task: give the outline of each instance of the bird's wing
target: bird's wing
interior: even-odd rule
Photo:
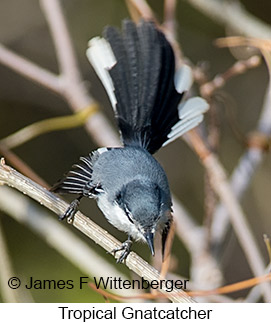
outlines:
[[[77,194],[81,196],[93,197],[104,191],[103,190],[102,187],[93,183],[92,180],[93,166],[95,162],[96,162],[100,155],[108,150],[107,148],[100,148],[91,154],[85,157],[80,157],[79,163],[73,165],[71,170],[66,174],[64,175],[62,179],[57,182],[50,190],[57,193],[64,193]]]

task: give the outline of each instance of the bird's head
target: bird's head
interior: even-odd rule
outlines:
[[[169,213],[168,198],[161,188],[158,185],[148,181],[139,180],[135,180],[130,182],[124,186],[118,196],[118,203],[125,213],[129,220],[141,234],[149,246],[152,255],[154,255],[154,244],[153,242],[155,234],[160,224],[167,221],[165,215]]]

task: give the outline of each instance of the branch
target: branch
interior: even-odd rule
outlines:
[[[175,0],[165,0],[164,3],[164,22],[163,24],[165,28],[172,37],[174,39],[176,39],[176,21],[175,16],[177,4],[177,1]]]
[[[261,276],[265,271],[265,265],[262,256],[242,210],[227,181],[227,178],[224,169],[214,154],[211,153],[195,130],[189,131],[189,140],[199,156],[208,173],[212,187],[229,213],[230,219],[240,244],[245,254],[249,264],[255,276]],[[268,303],[271,299],[271,287],[266,283],[262,285],[262,290],[264,297]]]
[[[70,81],[75,84],[80,84],[82,81],[81,77],[75,56],[74,50],[65,20],[60,5],[59,0],[40,0],[40,5],[42,8],[45,16],[47,20],[55,47],[59,66],[61,75],[62,75]]]
[[[225,27],[229,27],[239,34],[250,37],[270,39],[271,37],[271,27],[246,11],[245,8],[238,3],[230,1],[204,0],[186,0],[188,3],[207,16],[213,20],[217,23]]]
[[[62,96],[70,106],[73,111],[76,112],[96,103],[88,92],[80,74],[73,51],[71,47],[71,40],[67,39],[58,43],[59,37],[61,38],[59,32],[53,33],[54,26],[60,23],[55,20],[60,18],[62,26],[61,29],[65,34],[65,38],[70,38],[65,24],[62,20],[64,19],[56,0],[43,1],[44,8],[49,25],[53,35],[55,43],[58,49],[57,55],[59,61],[65,58],[65,62],[61,68],[61,72],[65,73],[59,76],[42,68],[17,54],[0,44],[0,62],[14,71],[48,89]],[[85,126],[88,132],[99,145],[106,146],[119,146],[119,140],[111,126],[101,112],[97,112],[87,121]],[[53,6],[58,6],[57,13],[52,11]]]
[[[197,225],[176,198],[173,195],[173,202],[174,220],[176,224],[176,232],[186,247],[191,257],[190,275],[196,289],[206,289],[215,288],[222,285],[223,279],[223,275],[217,261],[210,252],[208,246],[207,231],[204,227]]]
[[[230,219],[242,247],[245,253],[249,263],[255,275],[262,275],[265,269],[264,262],[253,236],[249,228],[248,224],[241,208],[229,185],[226,180],[226,175],[222,166],[214,155],[209,151],[201,140],[201,144],[197,146],[197,139],[194,137],[195,133],[191,136],[192,131],[188,136],[201,159],[211,179],[212,186],[218,195],[224,207],[230,215]],[[251,37],[268,38],[270,39],[271,31],[270,27],[262,23],[257,19],[243,10],[241,7],[236,7],[236,3],[229,3],[211,0],[189,0],[187,1],[209,16],[225,26],[229,26],[236,31]],[[262,289],[266,301],[270,301],[271,297],[271,290],[269,284],[263,284]],[[220,221],[219,225],[222,227]]]
[[[151,20],[156,21],[155,15],[154,14],[151,8],[145,0],[126,0],[127,6],[131,16],[135,19],[137,20],[137,16],[141,17],[147,20]],[[135,15],[135,10],[137,11],[138,15]]]
[[[222,74],[219,74],[215,76],[213,80],[205,83],[200,86],[200,92],[203,97],[209,99],[212,97],[215,91],[223,87],[229,79],[245,72],[249,69],[253,68],[258,67],[261,62],[261,58],[257,55],[255,55],[245,60],[239,60],[232,65],[227,71]]]
[[[59,216],[63,214],[68,207],[68,204],[53,194],[42,187],[16,171],[10,167],[6,166],[2,158],[0,168],[0,184],[5,184],[15,188],[27,195],[58,215]],[[87,217],[78,211],[73,220],[73,226],[82,232],[107,251],[110,252],[115,248],[120,247],[121,243],[108,233],[97,225]],[[128,268],[140,276],[150,281],[155,280],[159,280],[159,272],[151,266],[145,261],[133,252],[131,252],[127,258],[125,263]],[[163,287],[162,292],[167,294],[169,299],[175,302],[194,302],[184,291],[174,290],[172,291],[175,295],[166,292],[165,287]],[[117,254],[114,256],[117,258]]]
[[[88,118],[92,115],[97,112],[97,104],[94,104],[71,115],[56,117],[41,120],[31,124],[23,128],[0,140],[0,150],[2,145],[9,149],[14,148],[36,137],[49,132],[57,131],[67,129],[71,129],[75,127],[83,126]]]
[[[251,146],[247,151],[240,159],[239,163],[235,169],[231,177],[230,182],[231,188],[235,196],[239,199],[241,199],[248,187],[252,179],[254,174],[261,163],[263,159],[264,155],[264,150],[260,147],[255,147]],[[215,209],[214,216],[211,231],[212,243],[215,245],[221,244],[224,239],[229,226],[229,218],[228,213],[223,204],[221,204]],[[271,134],[271,81],[267,88],[262,110],[261,115],[259,119],[256,131],[263,134],[267,136]]]
[[[245,302],[248,303],[255,303],[261,298],[260,287],[261,286],[257,285],[256,286],[252,288],[246,297]],[[271,270],[271,264],[269,264],[266,269],[265,274],[270,274]]]
[[[247,258],[249,264],[253,272],[257,276],[264,274],[265,267],[262,256],[247,222],[244,214],[237,200],[231,191],[231,189],[227,181],[224,169],[217,158],[211,153],[195,130],[189,132],[187,136],[189,143],[194,149],[200,158],[209,176],[212,187],[229,213],[231,221],[237,236]],[[264,284],[262,287],[262,291],[267,302],[271,300],[271,290],[269,284]],[[207,236],[200,240],[204,246],[207,242]],[[190,255],[195,256],[195,260],[199,260],[196,251]],[[204,248],[200,249],[199,247],[194,250],[201,250],[201,255],[204,256]],[[206,247],[206,257],[209,254]],[[176,59],[178,60],[180,56],[176,55]],[[214,262],[214,268],[216,268],[216,262]],[[211,256],[209,260],[213,260]]]
[[[0,156],[5,156],[5,159],[9,161],[12,165],[22,173],[44,187],[49,189],[50,186],[30,167],[19,157],[13,152],[4,145],[0,143]]]
[[[8,49],[4,45],[0,44],[0,63],[8,67],[19,74],[27,78],[58,94],[62,94],[62,88],[61,83],[58,76],[22,57]]]
[[[0,187],[0,207],[5,213],[10,215],[15,220],[22,224],[26,225],[47,242],[51,247],[55,249],[83,272],[87,274],[90,277],[96,276],[107,277],[105,276],[121,277],[124,279],[129,279],[119,271],[112,265],[100,256],[85,242],[71,231],[68,227],[63,225],[56,219],[49,216],[49,212],[45,212],[45,210],[38,206],[32,201],[18,192],[8,187]],[[138,291],[134,290],[130,291],[126,290],[120,290],[120,295],[137,295]],[[94,262],[96,266],[92,266]],[[12,275],[7,276],[12,278]],[[5,286],[7,281],[5,280]],[[2,249],[0,248],[0,253]],[[0,262],[2,258],[0,257]]]
[[[93,104],[94,100],[90,94],[89,94],[82,77],[79,69],[73,48],[72,42],[59,1],[60,0],[40,0],[40,3],[48,23],[55,46],[57,57],[60,67],[61,77],[63,84],[63,95],[73,110],[75,112]],[[98,112],[92,116],[86,124],[87,131],[98,144],[104,146],[119,146],[119,140],[111,126],[105,117],[99,112]]]
[[[238,164],[231,176],[230,183],[231,188],[236,198],[241,199],[249,186],[256,171],[259,167],[263,160],[265,151],[262,147],[254,147],[252,145],[240,159]],[[222,245],[226,237],[226,234],[230,224],[230,220],[228,211],[223,204],[219,204],[215,210],[211,230],[211,243],[218,248]],[[257,128],[257,132],[261,133],[267,136],[271,134],[271,87],[269,82],[269,86],[267,87],[266,94],[261,115],[258,122]],[[260,297],[260,286],[255,286],[247,296],[246,302],[256,302]]]

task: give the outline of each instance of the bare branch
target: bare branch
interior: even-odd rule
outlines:
[[[218,160],[207,148],[202,140],[195,130],[189,131],[189,139],[200,158],[210,177],[210,183],[229,213],[230,219],[240,244],[246,256],[250,266],[255,276],[261,276],[265,271],[265,265],[263,259],[245,216],[230,186],[227,181],[225,172]],[[269,284],[262,284],[262,290],[264,297],[268,303],[271,299],[271,289]]]
[[[55,47],[59,66],[60,68],[60,74],[73,83],[80,84],[82,81],[81,77],[75,56],[74,50],[70,36],[63,14],[63,12],[60,6],[59,0],[40,0],[40,4],[43,10],[45,16],[47,20]]]
[[[239,162],[232,175],[230,181],[231,188],[234,195],[239,199],[242,197],[249,185],[257,168],[258,168],[262,161],[264,156],[264,151],[259,147],[249,147],[246,153],[241,157]],[[220,204],[216,209],[214,215],[211,234],[212,238],[212,243],[216,244],[220,244],[224,239],[229,226],[229,218],[228,213],[224,206],[225,205]],[[258,122],[257,131],[264,134],[269,135],[271,134],[271,84],[267,88],[265,98],[261,115]]]
[[[112,265],[100,256],[81,239],[76,236],[73,232],[63,225],[57,220],[49,216],[49,213],[21,194],[10,188],[6,187],[0,187],[0,207],[4,212],[8,214],[18,222],[28,226],[45,240],[51,247],[55,249],[83,272],[89,275],[89,277],[97,276],[105,277],[110,276],[117,277],[121,277],[124,279],[129,279],[119,271]],[[135,290],[129,291],[125,290],[119,290],[121,295],[136,295],[139,293]],[[92,266],[94,262],[96,266]],[[1,253],[2,248],[0,248]],[[2,257],[0,257],[1,262]]]
[[[174,217],[176,225],[176,232],[185,245],[191,256],[191,261],[190,274],[193,281],[196,289],[206,289],[215,288],[222,285],[223,280],[223,275],[219,267],[217,260],[213,257],[209,251],[207,243],[207,232],[204,227],[196,225],[196,224],[188,214],[181,204],[173,197],[173,203]]]
[[[271,39],[271,27],[246,11],[243,6],[241,6],[239,2],[228,1],[206,0],[185,0],[188,2],[194,7],[201,12],[216,22],[226,27],[229,27],[237,33],[242,35],[251,37],[260,38]]]
[[[253,287],[248,294],[245,300],[246,303],[255,303],[261,298],[261,294],[260,285],[257,285]],[[267,274],[271,272],[271,264],[269,264],[266,269],[265,273]]]
[[[128,9],[131,9],[132,7],[138,11],[139,15],[143,18],[147,20],[151,20],[156,21],[154,14],[151,8],[145,0],[126,0],[128,5]]]
[[[3,158],[0,167],[0,184],[5,184],[15,188],[37,201],[58,215],[63,214],[67,208],[68,204],[53,194],[34,182],[27,178],[10,167],[5,166]],[[121,245],[119,241],[97,225],[87,217],[78,211],[75,216],[73,222],[73,226],[75,227],[98,244],[107,251],[110,252]],[[159,280],[160,278],[159,272],[151,266],[145,261],[133,252],[131,252],[125,261],[128,268],[140,276],[148,280]],[[170,295],[171,293],[166,292],[164,287],[161,291],[167,294],[169,298],[174,302],[193,302],[193,300],[182,291],[174,289],[173,291],[174,295]]]
[[[257,55],[255,55],[246,60],[240,60],[234,63],[234,65],[230,67],[227,71],[222,74],[219,74],[215,76],[215,77],[212,81],[205,83],[200,86],[200,92],[203,97],[207,98],[211,97],[216,90],[224,86],[229,79],[245,72],[249,69],[251,69],[257,67],[261,62],[261,58]]]
[[[71,129],[75,127],[83,126],[88,118],[92,115],[97,112],[98,107],[97,103],[92,105],[73,114],[73,115],[57,117],[46,119],[33,123],[23,128],[0,140],[0,150],[2,145],[3,145],[10,149],[18,146],[42,134],[54,131],[66,129]]]
[[[166,29],[173,39],[176,39],[176,25],[175,14],[176,10],[177,2],[176,0],[165,0],[164,3],[164,22],[163,24]]]
[[[47,188],[51,187],[35,172],[34,172],[32,168],[27,165],[24,161],[13,152],[4,145],[0,143],[0,156],[5,156],[5,159],[9,161],[12,165],[22,173],[33,180],[41,185],[46,188]]]
[[[64,93],[63,94],[73,111],[76,112],[95,103],[93,98],[88,92],[84,83],[78,66],[73,47],[72,42],[65,20],[62,9],[58,0],[39,0],[48,23],[55,46],[60,68],[62,84]],[[99,112],[98,112],[91,117],[86,124],[86,129],[95,141],[100,145],[115,146],[119,146],[119,140],[115,132],[105,117]]]
[[[19,74],[37,83],[58,94],[62,94],[62,88],[61,83],[58,77],[52,73],[48,71],[26,59],[16,54],[4,46],[0,44],[0,63],[8,67]]]
[[[4,46],[0,44],[0,63],[29,79],[58,94],[64,97],[74,112],[76,112],[91,105],[95,104],[94,100],[88,92],[82,80],[76,76],[80,73],[79,70],[71,75],[71,74],[58,76],[31,62],[8,49]],[[86,129],[96,142],[100,145],[119,146],[119,139],[109,123],[102,113],[96,112],[88,121],[86,124]],[[68,67],[68,65],[76,59],[70,57],[74,54],[70,54],[65,64],[65,74]],[[61,51],[64,51],[70,42],[66,41],[64,45],[61,45]],[[47,9],[48,11],[47,1],[44,1]],[[74,68],[77,68],[77,64],[73,63]],[[53,15],[50,19],[54,19],[57,17]],[[57,0],[50,0],[51,3]],[[50,21],[53,25],[55,22]]]

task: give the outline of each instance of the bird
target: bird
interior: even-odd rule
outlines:
[[[161,236],[162,256],[164,260],[166,243],[173,220],[172,211],[172,199],[167,176],[163,168],[153,155],[157,151],[196,126],[203,120],[203,115],[208,109],[208,104],[202,97],[195,97],[185,98],[193,82],[191,68],[185,64],[177,69],[173,49],[163,32],[150,20],[142,19],[137,23],[125,18],[122,23],[121,30],[112,26],[105,27],[102,37],[95,37],[90,40],[86,55],[105,89],[113,109],[119,130],[122,147],[102,147],[82,158],[50,189],[54,192],[74,194],[78,197],[72,202],[66,212],[60,218],[72,219],[78,209],[80,201],[83,197],[94,198],[108,222],[121,231],[125,232],[129,238],[111,253],[122,252],[116,262],[123,263],[130,253],[133,241],[141,241],[146,243],[154,257],[154,237],[158,231]]]

